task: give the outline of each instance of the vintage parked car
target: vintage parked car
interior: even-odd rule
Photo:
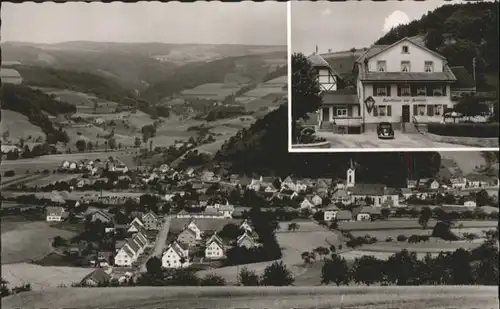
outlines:
[[[379,139],[393,139],[394,137],[394,131],[392,127],[391,123],[387,122],[382,122],[381,124],[380,122],[377,128],[377,134]]]

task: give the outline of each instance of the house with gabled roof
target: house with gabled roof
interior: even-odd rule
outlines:
[[[364,206],[353,209],[352,214],[358,222],[359,221],[370,221],[377,218],[380,218],[381,214],[381,210],[382,209],[373,207],[367,206]]]
[[[318,179],[318,180],[314,187],[314,191],[319,195],[325,197],[328,193],[330,189],[330,186],[325,179]]]
[[[334,204],[330,204],[323,209],[324,216],[324,220],[328,222],[329,221],[335,220],[337,213],[341,210]]]
[[[141,219],[140,219],[137,217],[133,219],[133,220],[130,224],[128,230],[127,228],[127,232],[132,233],[136,233],[140,231],[140,230],[145,228],[144,224]]]
[[[284,190],[290,190],[295,191],[296,189],[296,180],[294,177],[290,176],[287,176],[281,183],[281,189]]]
[[[334,191],[330,198],[330,200],[334,203],[340,203],[344,205],[348,205],[351,204],[351,198],[348,191],[345,189],[338,189]]]
[[[236,242],[237,246],[242,247],[246,247],[248,250],[257,246],[257,244],[254,239],[249,233],[245,231],[242,235],[238,237]]]
[[[312,203],[307,197],[303,199],[303,200],[300,204],[300,208],[303,209],[310,209],[314,207],[315,206],[314,203]]]
[[[240,225],[239,228],[246,231],[246,232],[253,233],[253,229],[250,223],[246,218]]]
[[[80,284],[83,286],[93,286],[104,285],[110,282],[111,278],[111,277],[106,271],[104,268],[97,268],[97,269],[93,271],[87,275],[81,280]]]
[[[100,209],[97,210],[91,214],[91,221],[94,222],[98,220],[99,220],[103,223],[112,223],[113,221],[113,216],[110,214]]]
[[[209,240],[206,244],[205,253],[205,258],[213,260],[220,259],[224,257],[225,255],[225,248],[223,240],[215,234]]]
[[[318,206],[322,205],[323,201],[323,199],[317,194],[316,194],[311,197],[310,198],[311,202],[316,206]]]
[[[47,207],[46,208],[46,221],[49,222],[59,222],[63,221],[67,217],[68,213],[66,212],[64,207],[59,207],[49,206]]]
[[[357,75],[357,91],[362,119],[360,124],[363,131],[376,129],[377,125],[382,121],[391,123],[395,129],[402,128],[407,131],[411,131],[414,123],[425,123],[440,122],[445,112],[453,107],[451,96],[451,85],[456,82],[456,78],[449,66],[445,57],[427,48],[420,40],[413,37],[406,37],[389,45],[374,45],[358,58],[354,69]]]
[[[143,216],[141,221],[142,221],[146,230],[159,230],[159,229],[161,226],[161,220],[154,212],[150,211]]]
[[[196,221],[193,219],[189,221],[189,222],[186,226],[186,228],[192,230],[194,233],[195,231],[196,239],[197,240],[201,240],[202,235],[203,233],[200,228],[196,225]]]
[[[273,185],[274,182],[276,178],[271,176],[261,176],[259,180],[260,180],[261,187],[265,188],[265,187]]]
[[[353,218],[352,213],[351,211],[347,210],[341,210],[337,212],[335,219],[340,222],[352,221]]]
[[[264,192],[269,194],[273,194],[279,191],[278,190],[278,189],[275,188],[274,185],[270,185],[270,186],[265,187]]]
[[[165,251],[162,256],[162,267],[167,268],[175,268],[175,269],[188,267],[190,265],[188,248],[185,244],[178,242],[174,242],[169,245]]]
[[[120,248],[114,258],[114,265],[116,266],[120,266],[124,267],[126,266],[130,266],[135,262],[136,258],[137,257],[135,252],[126,244]]]
[[[260,191],[261,186],[261,182],[260,179],[256,179],[252,178],[250,184],[246,187],[249,189],[255,191]]]
[[[187,245],[191,247],[191,246],[195,246],[197,244],[196,233],[192,230],[188,228],[186,228],[182,230],[177,237],[177,241],[180,243],[186,244]]]

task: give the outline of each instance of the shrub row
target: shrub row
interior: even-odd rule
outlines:
[[[453,123],[449,124],[433,123],[428,123],[428,132],[434,134],[444,136],[474,137],[491,138],[498,137],[499,123],[480,124],[474,123]]]

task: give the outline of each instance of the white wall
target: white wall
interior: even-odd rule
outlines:
[[[404,41],[368,60],[368,70],[371,72],[377,72],[377,61],[386,61],[387,68],[387,72],[401,72],[401,61],[410,61],[410,72],[425,72],[424,67],[425,61],[432,61],[434,66],[434,72],[443,72],[444,63],[443,59],[414,44],[413,44],[408,41]],[[408,46],[409,50],[409,54],[402,54],[402,45]]]

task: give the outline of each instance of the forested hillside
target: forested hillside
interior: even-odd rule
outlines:
[[[93,94],[97,97],[102,99],[120,103],[126,98],[130,98],[134,97],[133,91],[128,90],[123,87],[112,79],[86,72],[72,71],[52,68],[45,66],[21,65],[11,66],[19,72],[23,79],[23,83],[30,86],[53,88],[77,91],[78,92]]]
[[[476,58],[476,74],[478,90],[496,90],[498,75],[498,47],[499,43],[498,32],[498,1],[493,2],[474,2],[449,5],[445,5],[427,13],[419,20],[413,21],[406,25],[398,26],[379,39],[375,44],[391,44],[405,37],[420,35],[425,36],[426,47],[438,52],[447,58],[451,66],[465,66],[469,72],[473,72],[473,58]]]
[[[413,177],[432,177],[438,172],[440,165],[440,155],[436,152],[408,152],[404,153],[392,152],[357,153],[288,153],[287,106],[284,104],[278,109],[265,116],[249,128],[241,130],[237,134],[224,144],[214,158],[217,163],[228,166],[232,171],[250,175],[254,173],[259,174],[272,174],[283,177],[292,174],[305,177],[318,177],[345,178],[346,170],[349,166],[350,158],[357,163],[357,181],[371,183],[384,183],[390,186],[405,186],[409,170]]]
[[[62,130],[54,128],[51,122],[47,116],[43,111],[55,116],[61,114],[72,113],[76,113],[76,106],[58,101],[41,91],[35,90],[25,85],[3,84],[0,93],[0,99],[2,103],[2,109],[10,110],[18,112],[28,117],[29,121],[34,125],[39,126],[47,136],[48,143],[53,144],[57,142],[68,142],[68,137]]]

